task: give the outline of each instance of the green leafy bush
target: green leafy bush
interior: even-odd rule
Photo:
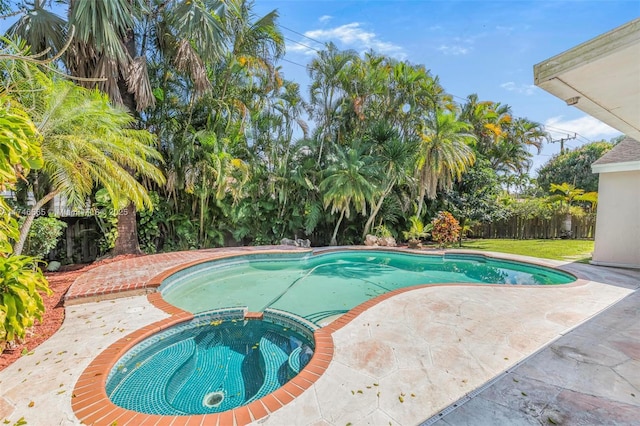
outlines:
[[[432,239],[441,247],[445,247],[452,244],[457,241],[461,230],[458,220],[455,219],[451,213],[444,211],[440,211],[431,223],[433,227],[431,233]]]
[[[386,238],[393,237],[393,233],[392,232],[388,227],[383,224],[380,225],[374,228],[374,235],[379,238]]]
[[[103,236],[99,239],[98,244],[100,254],[104,254],[115,247],[115,242],[118,235],[117,227],[118,217],[117,213],[113,207],[113,204],[109,195],[106,189],[102,188],[95,193],[95,215],[96,221]]]
[[[41,270],[37,267],[36,260],[32,257],[19,255],[21,256],[0,257],[0,341],[11,342],[17,339],[23,339],[29,327],[33,325],[35,320],[41,320],[44,309],[43,299],[40,293],[52,294],[47,282]]]
[[[430,225],[425,226],[417,216],[413,216],[409,218],[410,225],[409,229],[402,232],[406,240],[413,241],[419,241],[429,236]]]
[[[137,230],[140,247],[143,252],[149,254],[155,254],[158,250],[158,240],[161,234],[160,225],[161,223],[166,222],[166,213],[165,209],[159,209],[160,205],[160,200],[157,192],[153,191],[148,194],[153,204],[153,209],[149,208],[139,211],[139,217]]]
[[[67,226],[67,224],[53,217],[40,216],[34,220],[29,231],[26,244],[26,254],[43,260],[49,252],[56,247],[59,240],[62,235],[63,231]]]

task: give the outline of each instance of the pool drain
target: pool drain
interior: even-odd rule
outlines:
[[[205,407],[212,408],[216,408],[223,402],[224,398],[224,393],[221,391],[215,391],[217,392],[212,392],[205,395],[203,399],[203,404]]]

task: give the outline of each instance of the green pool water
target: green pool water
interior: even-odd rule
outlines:
[[[424,284],[447,283],[475,283],[517,285],[545,285],[564,284],[576,281],[574,276],[549,268],[522,263],[495,259],[479,255],[424,255],[376,250],[344,250],[317,254],[270,255],[266,254],[246,255],[209,262],[185,269],[166,279],[160,288],[163,298],[170,303],[194,314],[224,307],[247,306],[250,311],[262,311],[267,308],[287,311],[320,325],[329,318],[346,312],[359,304],[382,294],[401,288]]]

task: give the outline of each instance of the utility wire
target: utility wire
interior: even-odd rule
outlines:
[[[297,31],[291,29],[282,25],[279,25],[279,27],[286,30],[301,36],[315,42],[323,45],[323,47],[326,43],[307,36],[307,35],[301,33]]]
[[[585,137],[574,131],[571,131],[566,129],[562,129],[554,126],[546,125],[543,124],[544,127],[550,129],[555,132],[559,132],[566,133],[569,135],[570,133],[574,133],[575,136],[586,142],[591,142],[591,140]]]
[[[288,37],[284,37],[284,39],[292,42],[309,49],[314,51],[318,53],[321,51],[312,47],[297,41],[289,38]]]
[[[299,63],[282,58],[279,59],[282,61],[284,61],[298,66],[302,67],[306,69],[307,67],[308,66]]]

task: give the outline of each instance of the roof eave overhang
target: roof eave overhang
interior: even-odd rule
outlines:
[[[627,162],[610,163],[602,164],[594,164],[591,166],[592,170],[592,173],[602,173],[619,172],[640,171],[640,161],[629,161]]]
[[[534,65],[534,82],[537,86],[627,135],[640,141],[640,17],[622,26],[542,62]]]

